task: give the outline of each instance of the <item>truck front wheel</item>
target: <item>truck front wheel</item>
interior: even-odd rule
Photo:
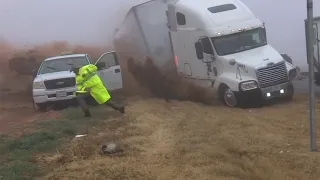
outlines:
[[[291,82],[288,86],[287,91],[287,93],[285,97],[285,100],[290,101],[293,99],[294,91],[294,87],[292,83]]]
[[[42,112],[46,112],[47,108],[47,104],[43,103],[39,104],[41,103],[37,104],[34,104],[36,112],[37,111]]]
[[[219,98],[221,102],[230,107],[236,107],[238,105],[238,101],[236,96],[234,92],[227,86],[225,85],[221,85],[219,92]]]

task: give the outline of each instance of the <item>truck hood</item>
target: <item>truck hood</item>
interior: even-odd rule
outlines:
[[[75,77],[75,74],[73,72],[67,71],[62,71],[60,72],[50,73],[38,75],[37,76],[34,80],[34,82],[41,82],[46,80],[50,80],[57,79],[66,78]]]
[[[283,59],[281,55],[274,49],[269,45],[268,45],[261,47],[233,54],[225,56],[223,57],[229,60],[231,59],[235,59],[238,63],[257,69],[268,66],[266,65],[270,63],[275,63],[275,64],[280,62],[284,60]]]

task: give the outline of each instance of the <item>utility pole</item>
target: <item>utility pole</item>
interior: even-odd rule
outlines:
[[[315,96],[314,75],[314,55],[313,44],[314,40],[313,23],[313,0],[307,0],[307,23],[306,21],[307,38],[306,43],[307,41],[307,56],[309,68],[309,103],[310,133],[310,149],[313,153],[317,151],[316,144],[316,132],[315,111]]]

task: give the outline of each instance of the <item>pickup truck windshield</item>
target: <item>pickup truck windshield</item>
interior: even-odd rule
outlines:
[[[38,74],[44,74],[58,72],[64,71],[68,71],[74,67],[81,67],[86,65],[89,64],[89,60],[85,57],[69,57],[67,58],[61,58],[52,60],[44,61]]]
[[[259,29],[255,29],[242,32],[224,36],[211,38],[218,55],[222,56],[236,53],[252,49],[263,46],[267,44],[266,38],[264,36],[261,28],[257,28]]]

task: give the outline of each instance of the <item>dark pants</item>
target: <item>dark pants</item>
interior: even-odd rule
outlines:
[[[84,113],[86,114],[90,113],[88,104],[86,103],[85,99],[90,96],[92,96],[88,93],[83,93],[85,94],[77,94],[76,99],[78,104],[81,108]],[[116,103],[110,99],[111,100],[109,100],[105,103],[104,104],[114,109],[115,110],[116,110],[120,111],[123,106]]]

